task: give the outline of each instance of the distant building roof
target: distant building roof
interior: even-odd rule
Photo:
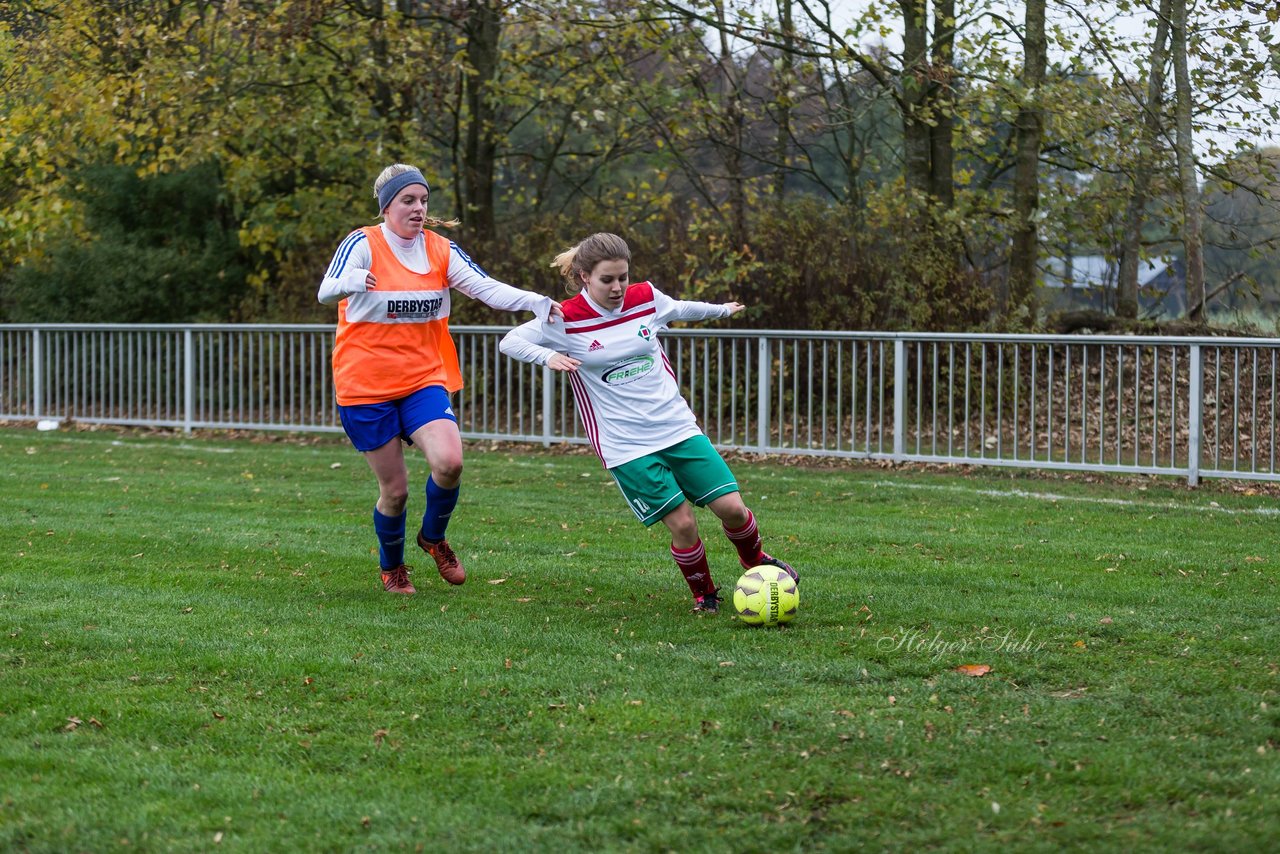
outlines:
[[[1072,287],[1083,288],[1115,288],[1118,280],[1119,262],[1101,255],[1077,255],[1070,258],[1070,278]],[[1050,256],[1043,261],[1044,287],[1065,289],[1068,272],[1066,259]],[[1140,261],[1138,269],[1138,287],[1145,286],[1169,267],[1169,261],[1162,259],[1148,259]]]

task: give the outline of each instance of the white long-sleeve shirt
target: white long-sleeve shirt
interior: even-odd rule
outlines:
[[[548,318],[552,302],[551,297],[519,289],[488,276],[456,243],[450,242],[449,262],[446,277],[449,289],[458,291],[495,309],[516,311],[529,309],[542,322]],[[362,231],[356,229],[339,246],[319,287],[318,302],[328,305],[367,291],[365,279],[373,262],[367,239]],[[419,234],[410,239],[401,238],[383,222],[380,227],[388,245],[401,263],[415,273],[430,273],[424,238]],[[447,302],[441,316],[448,316]]]
[[[518,360],[543,365],[557,352],[580,360],[578,371],[569,374],[579,416],[592,447],[608,469],[676,444],[701,433],[694,414],[683,397],[656,334],[674,321],[692,321],[730,316],[729,306],[701,302],[673,300],[645,281],[629,286],[619,309],[610,310],[591,301],[585,291],[563,303],[564,321],[552,325],[534,320],[512,329],[500,343],[500,351]]]

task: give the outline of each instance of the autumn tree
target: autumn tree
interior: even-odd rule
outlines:
[[[1039,234],[1036,220],[1039,209],[1039,164],[1043,131],[1042,106],[1044,95],[1042,90],[1047,62],[1044,0],[1026,0],[1025,30],[1021,35],[1024,53],[1015,129],[1015,173],[1013,193],[1014,199],[1009,271],[1009,304],[1024,305],[1031,300],[1037,276],[1037,263],[1039,248]]]

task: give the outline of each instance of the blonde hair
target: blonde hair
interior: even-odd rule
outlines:
[[[417,167],[409,164],[397,163],[385,168],[376,179],[373,186],[373,196],[379,200],[382,189],[390,181],[400,175],[410,172],[421,173]],[[455,227],[461,224],[457,219],[445,220],[428,215],[424,219],[424,224],[431,227]]]
[[[557,268],[566,281],[566,289],[576,294],[583,284],[582,278],[584,274],[589,277],[596,264],[604,261],[619,260],[631,263],[631,254],[628,246],[622,238],[614,234],[601,232],[590,235],[571,248],[555,256],[551,266]]]

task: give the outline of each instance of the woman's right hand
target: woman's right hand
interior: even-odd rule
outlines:
[[[553,370],[568,372],[575,372],[581,363],[581,361],[563,354],[556,353],[548,359],[546,365]]]

